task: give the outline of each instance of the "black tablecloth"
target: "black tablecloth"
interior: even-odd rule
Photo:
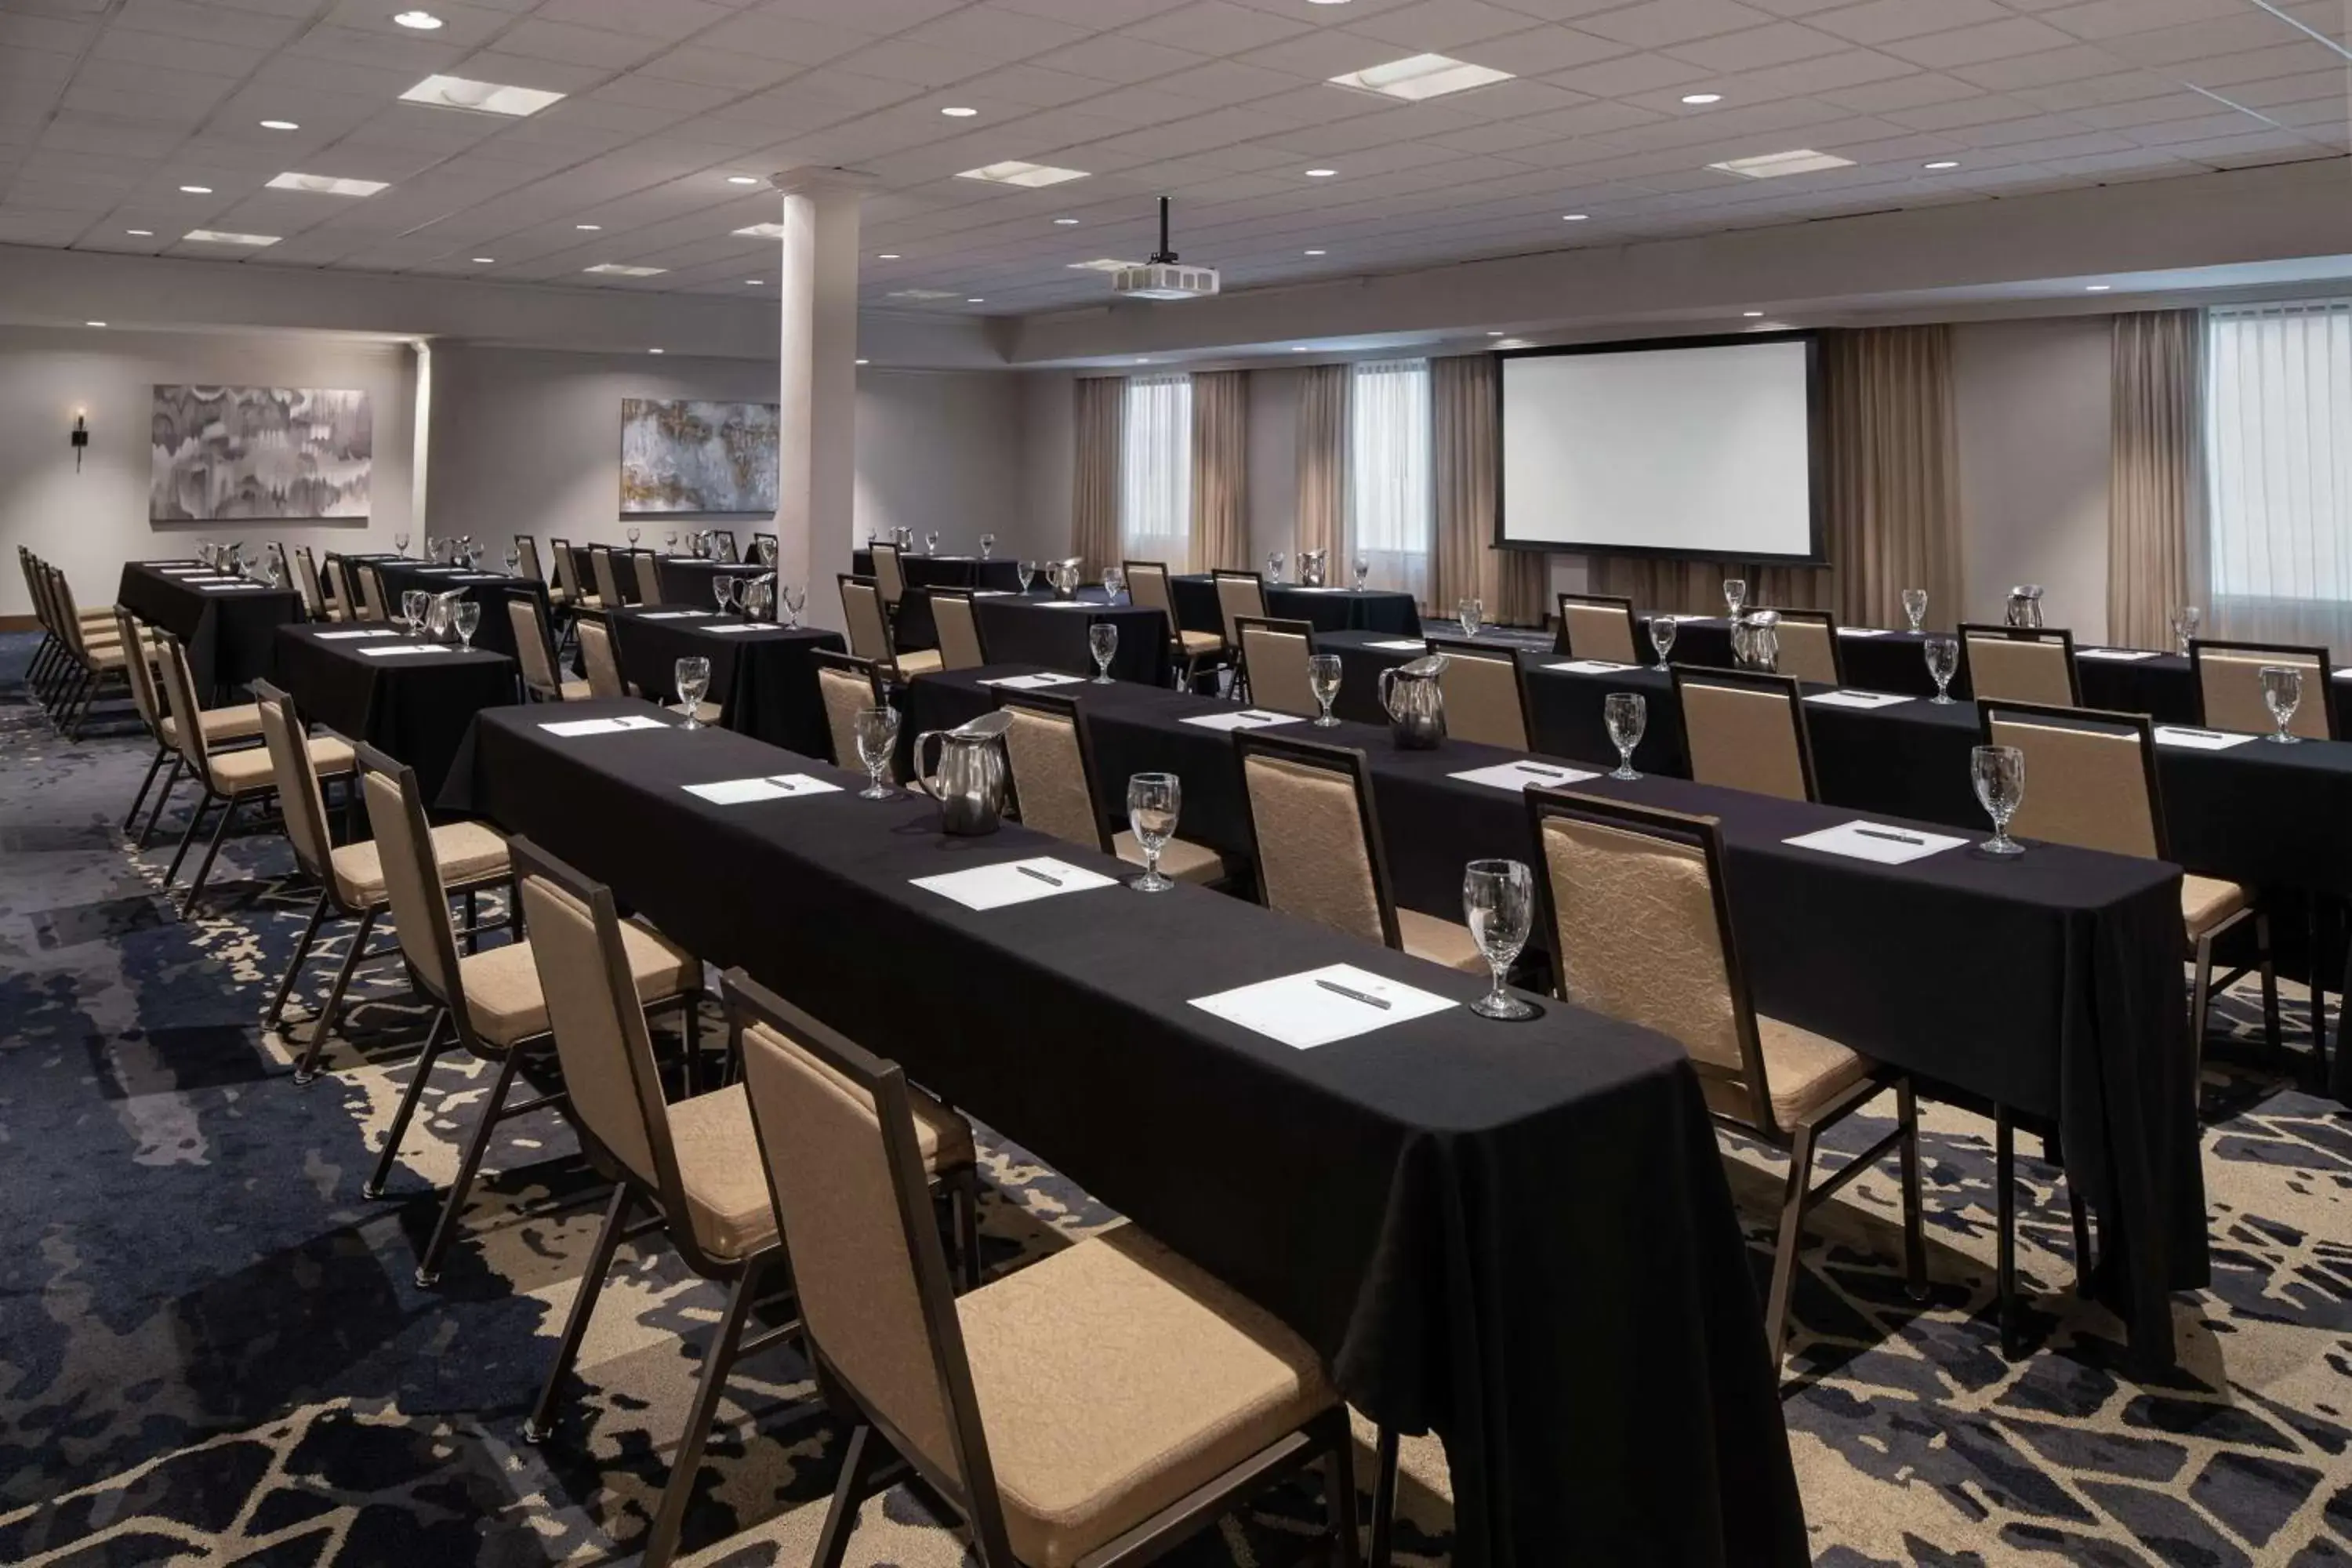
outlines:
[[[303,609],[299,591],[261,587],[206,589],[192,585],[145,563],[127,563],[122,569],[115,601],[143,621],[173,634],[184,646],[198,696],[211,699],[270,673],[273,634],[278,626],[302,620]]]
[[[518,652],[508,608],[510,593],[527,591],[539,600],[542,617],[551,615],[546,584],[531,578],[492,572],[475,572],[414,563],[376,565],[380,587],[384,592],[386,613],[397,619],[403,594],[413,589],[436,595],[461,589],[467,599],[480,606],[481,616],[473,641],[477,647],[512,657]]]
[[[1884,867],[1785,845],[1781,839],[1853,819],[1854,811],[1653,777],[1624,784],[1597,778],[1572,786],[1721,817],[1729,851],[1734,915],[1758,1008],[1941,1082],[2004,1104],[2061,1129],[2070,1181],[2102,1215],[2102,1270],[2139,1352],[2158,1359],[2172,1353],[2168,1290],[2201,1288],[2207,1278],[2206,1236],[2182,968],[2179,868],[2167,863],[2045,845],[2011,862],[1959,849],[1900,867]],[[1385,731],[1351,723],[1319,731],[1302,722],[1278,732],[1366,749],[1396,897],[1402,906],[1459,921],[1462,868],[1470,858],[1507,857],[1538,864],[1517,795],[1447,776],[1516,755],[1456,741],[1427,752],[1397,750]],[[1139,771],[1174,771],[1184,782],[1181,835],[1242,859],[1252,848],[1230,733],[1181,721],[1232,708],[1215,700],[1132,685],[1059,687],[1087,706],[1104,793],[1123,797],[1123,780]],[[961,721],[995,700],[982,680],[1018,670],[994,668],[919,677],[908,689],[908,724],[926,730]]]
[[[1267,613],[1270,617],[1307,621],[1319,631],[1360,630],[1418,636],[1423,631],[1417,605],[1412,594],[1389,590],[1319,589],[1269,584],[1265,586]],[[1223,622],[1211,574],[1176,574],[1170,578],[1176,616],[1182,629],[1222,633]]]
[[[992,662],[1018,663],[1091,676],[1097,672],[1088,642],[1088,626],[1106,621],[1118,628],[1118,644],[1109,670],[1116,679],[1163,686],[1169,679],[1167,618],[1158,610],[1127,602],[1111,605],[1099,588],[1078,590],[1076,607],[1045,595],[981,595],[971,601],[982,645]],[[918,646],[902,638],[899,647]]]
[[[486,816],[587,870],[706,960],[747,970],[1027,1148],[1290,1325],[1325,1355],[1349,1398],[1379,1420],[1444,1434],[1452,1464],[1458,1563],[1803,1563],[1803,1525],[1751,1278],[1695,1077],[1666,1041],[1561,1005],[1533,1025],[1493,1026],[1458,1008],[1308,1052],[1276,1044],[1187,1005],[1191,998],[1339,961],[1466,1001],[1482,983],[1194,887],[1149,898],[1116,887],[976,914],[908,884],[911,878],[1042,853],[1118,874],[1131,868],[1014,826],[984,839],[941,839],[929,801],[864,802],[851,793],[721,808],[684,794],[683,784],[803,770],[846,784],[851,776],[718,729],[556,740],[535,711],[484,714],[441,804]],[[564,719],[645,709],[567,703]]]
[[[626,608],[610,616],[623,675],[641,689],[667,702],[676,700],[675,663],[681,657],[698,656],[710,659],[711,676],[707,699],[720,704],[724,726],[807,755],[830,755],[829,731],[811,655],[819,650],[843,651],[845,646],[841,634],[819,628],[785,629],[770,625],[759,630],[720,633],[713,627],[746,625],[740,617],[704,611],[686,619],[667,618],[677,611]]]
[[[662,558],[652,549],[640,545],[635,547],[615,546],[611,549],[613,571],[624,603],[634,604],[642,601],[634,557]],[[568,546],[571,560],[572,584],[579,594],[594,595],[599,593],[591,557],[593,546],[578,544]],[[705,605],[711,603],[706,587],[698,602]],[[662,584],[666,597],[669,591],[666,580]]]
[[[687,556],[660,556],[655,563],[663,605],[716,609],[711,582],[723,575],[742,584],[767,574],[769,568],[755,563],[737,562],[724,563]],[[635,603],[634,577],[624,583],[625,595]]]
[[[357,628],[312,625],[280,627],[276,636],[274,680],[290,695],[306,721],[323,724],[348,738],[363,741],[414,768],[428,798],[439,792],[466,734],[479,710],[518,703],[517,663],[503,655],[478,650],[370,658],[361,648],[416,645],[405,636],[351,637]]]
[[[984,560],[977,556],[901,553],[900,565],[906,587],[977,587],[1012,591],[1019,590],[1018,563],[1015,560],[992,557]],[[861,548],[853,552],[852,573],[861,576],[874,576],[872,551]]]

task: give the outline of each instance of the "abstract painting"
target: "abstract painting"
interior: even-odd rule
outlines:
[[[364,518],[368,516],[373,432],[369,395],[361,391],[173,385],[153,387],[152,442],[151,521],[163,521],[247,519]]]
[[[773,405],[625,398],[622,413],[621,513],[773,513],[778,504],[778,406]]]

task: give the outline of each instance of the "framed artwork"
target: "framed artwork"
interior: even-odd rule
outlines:
[[[152,414],[151,521],[362,519],[369,515],[373,437],[370,397],[362,391],[155,384]]]
[[[620,510],[624,515],[662,513],[773,513],[778,502],[778,408],[775,405],[629,398],[623,401]]]

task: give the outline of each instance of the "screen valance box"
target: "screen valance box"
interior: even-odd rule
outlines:
[[[167,522],[237,520],[366,519],[369,515],[373,450],[372,408],[364,391],[158,384],[152,388],[150,521]]]
[[[628,398],[622,405],[620,510],[623,515],[677,514],[772,514],[778,506],[778,405]]]

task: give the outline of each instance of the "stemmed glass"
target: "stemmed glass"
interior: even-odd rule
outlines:
[[[868,774],[869,785],[859,797],[877,800],[893,798],[897,793],[883,782],[893,758],[901,719],[896,710],[885,707],[860,709],[855,721],[854,733],[858,760]]]
[[[1977,798],[1994,824],[1995,837],[1979,847],[1989,855],[2011,856],[2023,853],[2024,847],[2008,837],[2008,824],[2021,804],[2025,787],[2025,758],[2021,750],[2011,746],[1979,745],[1971,752],[1971,780]]]
[[[1465,638],[1475,638],[1483,624],[1483,603],[1478,597],[1471,596],[1460,599],[1457,604],[1457,616]]]
[[[1033,560],[1021,560],[1016,569],[1016,578],[1020,592],[1025,596],[1030,591],[1032,584],[1038,572],[1038,563]]]
[[[424,590],[411,589],[402,594],[402,614],[411,637],[417,636],[429,608],[431,595]]]
[[[1900,597],[1902,606],[1911,630],[1914,634],[1922,631],[1929,596],[1925,589],[1913,587],[1902,589]]]
[[[1491,970],[1492,984],[1489,994],[1469,1005],[1471,1012],[1492,1019],[1515,1020],[1535,1016],[1537,1008],[1507,993],[1505,977],[1528,938],[1532,918],[1532,875],[1527,864],[1512,859],[1472,860],[1465,868],[1463,893],[1465,921]]]
[[[1744,579],[1727,578],[1722,582],[1722,590],[1727,611],[1728,618],[1735,623],[1738,621],[1746,602],[1748,584]]]
[[[1947,689],[1956,672],[1958,656],[1958,641],[1952,637],[1930,636],[1922,644],[1927,669],[1937,688],[1936,694],[1930,700],[1934,704],[1949,705],[1954,701]]]
[[[761,564],[772,570],[775,567],[780,551],[779,540],[772,537],[755,539],[755,551]]]
[[[625,535],[628,542],[633,549],[637,545],[641,537],[641,527],[635,525],[631,525],[625,529]]]
[[[1098,672],[1092,684],[1112,684],[1112,679],[1108,672],[1118,645],[1118,628],[1116,624],[1106,621],[1097,621],[1088,627],[1088,646]]]
[[[521,553],[518,545],[509,544],[502,554],[506,574],[510,577],[519,574],[521,558]]]
[[[1614,692],[1607,695],[1604,703],[1604,721],[1609,736],[1620,753],[1620,765],[1606,776],[1620,780],[1635,780],[1643,776],[1633,767],[1632,755],[1644,735],[1646,725],[1646,702],[1643,695],[1636,692]]]
[[[1648,634],[1657,655],[1657,670],[1665,671],[1670,668],[1670,653],[1678,634],[1678,623],[1673,616],[1665,615],[1653,615],[1648,623]]]
[[[664,538],[666,550],[670,553],[674,554],[677,549],[678,535],[677,530],[665,531]]]
[[[1107,566],[1102,571],[1101,583],[1108,599],[1113,605],[1117,603],[1124,584],[1123,568],[1116,566]]]
[[[983,532],[979,540],[980,559],[985,561],[991,559],[996,542],[996,535],[992,532]]]
[[[925,553],[934,555],[938,554],[940,534],[937,530],[927,531]]]
[[[703,727],[697,718],[697,708],[708,688],[710,676],[710,661],[705,657],[688,656],[677,658],[674,668],[674,683],[679,698],[679,706],[685,717],[684,728],[690,730]]]
[[[803,585],[786,584],[779,588],[779,601],[784,615],[783,624],[786,628],[797,627],[800,616],[805,608],[807,589]]]
[[[1145,855],[1144,873],[1128,884],[1139,891],[1154,892],[1167,890],[1176,884],[1159,873],[1158,859],[1175,832],[1181,813],[1181,793],[1180,777],[1171,773],[1148,773],[1132,775],[1129,781],[1127,799],[1129,826]]]
[[[2178,653],[2184,658],[2189,656],[2191,641],[2199,636],[2201,624],[2201,610],[2196,606],[2181,606],[2170,619]]]
[[[1369,560],[1360,556],[1352,560],[1351,566],[1353,587],[1360,592],[1364,589],[1367,584],[1370,567]]]
[[[482,610],[479,604],[469,599],[460,601],[453,606],[451,625],[457,633],[464,651],[471,652],[471,638],[479,626]]]
[[[2263,699],[2277,725],[2276,732],[2265,738],[2278,743],[2299,743],[2301,737],[2292,733],[2289,727],[2302,698],[2302,672],[2293,666],[2266,665],[2260,668],[2259,675]]]
[[[394,541],[397,553],[404,559],[410,542],[410,534],[405,531],[395,532]]]
[[[1310,689],[1321,710],[1314,723],[1317,727],[1335,727],[1340,722],[1332,713],[1332,705],[1343,679],[1343,665],[1340,657],[1334,653],[1318,653],[1310,656],[1307,662]]]
[[[1282,583],[1286,556],[1283,552],[1273,552],[1268,555],[1266,578],[1268,582],[1277,584]]]
[[[722,614],[730,607],[735,590],[735,580],[725,575],[714,574],[712,581],[712,589],[718,610]]]

